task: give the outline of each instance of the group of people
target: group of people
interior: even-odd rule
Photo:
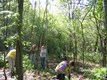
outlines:
[[[9,64],[9,69],[10,75],[12,75],[14,71],[15,62],[16,56],[16,48],[15,50],[12,46],[12,48],[10,48],[10,50],[6,56],[7,59]],[[41,65],[43,69],[45,69],[46,63],[47,50],[45,46],[43,45],[41,46],[40,55]],[[31,60],[32,64],[37,65],[35,64],[36,62],[36,56],[37,52],[36,49],[37,51],[36,46],[37,45],[33,44],[30,50],[29,55],[29,56]]]
[[[46,63],[47,51],[46,47],[43,45],[41,46],[40,55],[41,65],[43,69],[45,69]],[[36,60],[37,56],[35,55],[39,55],[37,53],[37,49],[35,44],[33,44],[30,50],[30,56],[29,54],[32,64],[36,65]]]
[[[55,69],[56,77],[58,80],[65,80],[65,74],[67,74],[69,79],[70,80],[70,74],[72,70],[73,65],[74,67],[74,62],[70,61],[68,61],[66,57],[64,57],[61,62],[57,65]],[[12,75],[13,73],[14,68],[15,64],[16,54],[16,48],[15,50],[14,48],[10,50],[6,57],[8,59],[9,65],[10,74]],[[40,54],[41,66],[44,70],[45,69],[46,63],[47,50],[45,46],[43,44],[41,47]],[[30,56],[29,54],[32,64],[35,64],[36,63],[36,59],[35,58],[37,57],[35,57],[37,53],[36,52],[37,48],[36,50],[36,46],[37,45],[33,44],[30,50]]]

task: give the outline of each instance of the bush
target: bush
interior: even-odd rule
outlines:
[[[33,69],[34,67],[34,65],[32,65],[31,61],[26,54],[25,56],[24,54],[23,59],[23,69],[24,71],[29,70],[29,71]]]
[[[92,70],[88,69],[90,70],[85,70],[84,68],[84,77],[85,77],[89,78],[89,80],[107,80],[107,68],[96,68]]]
[[[93,77],[91,77],[95,80],[107,80],[106,78],[107,76],[107,68],[98,68],[100,69],[95,69],[93,73]]]
[[[1,69],[4,65],[4,56],[0,54],[0,67]]]

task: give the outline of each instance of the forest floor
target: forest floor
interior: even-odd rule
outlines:
[[[50,76],[49,78],[48,74],[43,74],[45,73],[39,74],[35,73],[33,70],[33,72],[29,71],[31,72],[25,72],[24,75],[24,80],[56,80],[55,77],[56,76]],[[77,75],[71,74],[72,78],[71,80],[75,80],[73,79],[78,80],[84,80],[86,79],[82,76],[84,75]],[[0,80],[5,80],[4,73],[3,74],[3,69],[1,69],[0,72]],[[15,80],[13,76],[12,78],[8,73],[8,69],[6,69],[7,80]]]
[[[46,70],[34,69],[36,70],[26,71],[24,74],[24,80],[56,80],[55,77],[54,69],[55,67],[58,63],[54,63],[57,61],[53,60],[52,61],[48,63],[48,68]],[[80,68],[82,69],[79,68],[83,65],[81,64],[83,63],[79,62],[77,63],[79,67],[78,72],[75,72],[71,73],[71,80],[91,80],[89,78],[85,77],[83,72],[81,71],[84,69]],[[97,64],[87,62],[86,64],[85,62],[85,67],[88,69],[92,70],[94,67],[98,67],[100,65],[95,65]],[[5,80],[4,74],[3,70],[5,69],[1,68],[0,71],[0,80]],[[14,77],[12,79],[9,74],[9,69],[6,69],[7,80],[15,80]],[[68,80],[67,78],[66,80]]]

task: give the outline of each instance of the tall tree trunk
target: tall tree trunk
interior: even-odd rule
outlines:
[[[106,60],[106,56],[105,58],[106,52],[106,45],[105,40],[102,36],[100,32],[100,27],[99,29],[100,25],[100,23],[99,25],[100,21],[99,23],[95,15],[95,12],[93,12],[94,17],[95,19],[96,25],[97,33],[100,39],[100,47],[102,56],[103,56],[102,60],[102,64],[104,67]],[[94,11],[95,11],[95,10],[94,9]],[[97,40],[97,42],[98,42],[98,41]]]
[[[18,24],[18,37],[16,47],[16,64],[17,62],[16,67],[16,72],[18,76],[18,80],[23,80],[23,66],[22,62],[23,58],[22,52],[22,48],[21,35],[22,23],[23,9],[23,4],[24,0],[18,0],[18,12],[19,14],[18,19],[19,17]]]
[[[44,42],[47,47],[47,38],[48,26],[48,14],[47,16],[48,12],[48,9],[47,11],[48,7],[48,0],[46,0],[46,24],[45,22],[46,26],[45,37],[45,41]]]
[[[72,16],[73,24],[72,25],[74,29],[74,34],[73,32],[74,36],[73,34],[74,41],[73,52],[73,56],[74,66],[74,70],[76,70],[76,67],[77,63],[76,65],[77,61],[77,44],[76,31],[75,21],[76,19],[74,13],[76,8],[78,4],[72,4],[72,2],[70,0],[68,4],[69,14],[69,22],[71,20],[71,16]],[[72,13],[71,15],[71,11],[72,9]],[[74,2],[75,2],[75,1],[74,0]]]
[[[107,0],[104,0],[104,5],[105,17],[105,21],[104,25],[105,29],[106,33],[105,31],[106,35],[105,33],[104,46],[103,60],[103,66],[106,66],[106,60],[107,52],[106,54],[107,48],[106,50],[107,46],[106,44],[107,42]]]
[[[4,71],[3,69],[4,73],[5,80],[7,80],[6,71],[5,72],[6,67],[6,63],[5,58],[6,54],[5,56],[6,52],[5,54],[6,50],[5,47],[4,42],[2,44],[4,56]],[[5,5],[6,7],[5,3],[6,4],[5,0],[3,0],[2,6],[3,10],[4,12],[5,10]],[[5,14],[3,14],[4,21],[3,22],[3,26],[7,26],[6,23],[6,19],[4,18],[5,16]],[[5,31],[4,37],[5,35],[3,42],[4,40],[5,41],[7,34],[7,28]]]
[[[91,6],[84,16],[82,20],[83,21],[80,21],[82,31],[81,36],[82,34],[82,40],[83,38],[82,42],[83,40],[82,44],[83,48],[82,46],[82,52],[83,50],[82,55],[83,59],[83,63],[82,67],[84,68],[85,67],[84,64],[84,60],[85,48],[85,39],[83,29],[84,31],[83,24],[83,23],[86,17],[92,8],[92,6]]]
[[[82,47],[83,45],[82,49],[83,53],[82,51],[83,63],[82,67],[84,68],[85,67],[84,64],[84,56],[85,52],[84,54],[85,50],[85,41],[83,29],[84,29],[83,26],[82,22],[81,24],[82,32],[82,40],[83,38]]]
[[[74,32],[75,30],[74,35],[74,41],[75,39],[74,44],[75,42],[74,47],[74,62],[75,62],[74,66],[74,70],[76,70],[76,67],[77,63],[76,65],[77,61],[77,43],[76,34],[76,30],[74,25],[73,24],[74,28]]]

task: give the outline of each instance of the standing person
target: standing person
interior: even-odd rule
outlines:
[[[34,64],[35,66],[36,60],[36,46],[37,45],[33,44],[30,50],[30,57],[32,64]]]
[[[13,75],[15,63],[16,55],[16,49],[11,49],[13,50],[10,50],[6,57],[8,59],[9,65],[9,70],[11,77]]]
[[[41,64],[42,68],[45,69],[46,63],[47,50],[45,46],[43,45],[41,48],[40,54]]]
[[[66,58],[56,66],[55,71],[57,76],[55,77],[59,80],[65,80],[65,77],[66,73],[69,79],[70,80],[70,75],[72,67],[73,65],[74,67],[74,62],[70,62],[72,61],[68,62]]]

